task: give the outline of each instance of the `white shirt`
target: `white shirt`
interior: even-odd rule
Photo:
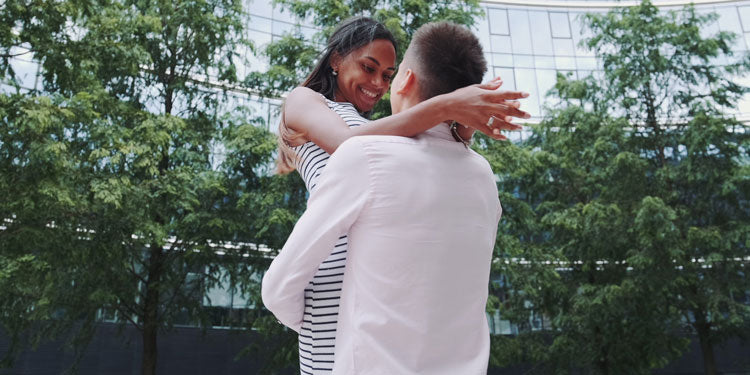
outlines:
[[[486,374],[489,354],[489,331],[485,313],[491,260],[501,210],[494,177],[487,160],[453,139],[446,124],[441,124],[415,138],[384,136],[353,137],[341,144],[330,160],[317,189],[310,197],[306,211],[297,223],[287,242],[263,278],[262,293],[264,304],[284,324],[299,332],[305,304],[304,290],[342,232],[349,234],[349,250],[340,305],[333,374]]]

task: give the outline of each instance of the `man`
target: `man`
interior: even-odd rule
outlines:
[[[263,279],[263,301],[282,323],[299,332],[303,320],[304,290],[340,234],[349,233],[349,248],[339,309],[333,374],[486,374],[489,353],[489,333],[485,314],[491,259],[501,210],[494,176],[486,160],[454,139],[448,124],[441,124],[414,138],[383,136],[354,137],[342,143],[331,158],[317,190],[310,198],[307,209]],[[433,96],[482,81],[486,66],[479,41],[469,30],[451,23],[436,23],[423,26],[416,32],[391,87],[392,112],[397,113]]]

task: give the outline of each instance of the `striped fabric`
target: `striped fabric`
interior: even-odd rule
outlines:
[[[347,252],[347,237],[344,233],[338,240],[330,255],[320,266],[314,278],[305,290],[305,311],[299,338],[300,370],[302,374],[330,374],[333,367],[335,340],[340,297]],[[313,142],[309,142],[293,148],[297,155],[296,169],[304,181],[309,193],[313,192],[330,156]],[[360,116],[353,105],[349,103],[342,103],[326,100],[329,108],[336,112],[350,127],[364,125],[368,120]]]

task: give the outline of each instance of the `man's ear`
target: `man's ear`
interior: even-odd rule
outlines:
[[[409,95],[416,88],[417,84],[416,79],[417,77],[412,69],[407,69],[404,73],[403,77],[400,81],[398,87],[395,88],[397,93],[403,96]]]

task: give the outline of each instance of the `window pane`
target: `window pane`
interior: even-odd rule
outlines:
[[[513,61],[513,55],[509,54],[500,54],[494,53],[496,54],[492,54],[492,59],[493,65],[498,66],[508,67],[512,67],[514,66]]]
[[[269,70],[269,65],[265,57],[262,58],[249,53],[247,56],[248,63],[247,61],[249,71],[265,72]]]
[[[737,112],[742,114],[746,116],[750,113],[750,94],[745,94],[738,102],[737,108]],[[737,84],[745,86],[750,86],[750,77],[741,77],[743,78],[738,78],[734,80]]]
[[[490,25],[490,32],[493,34],[497,34],[508,35],[509,33],[507,11],[504,9],[489,8],[488,16],[488,20]]]
[[[273,17],[275,21],[283,21],[291,23],[295,23],[297,21],[295,16],[289,11],[282,6],[274,5],[273,10]],[[264,1],[262,0],[254,0],[257,1]]]
[[[548,91],[553,88],[556,82],[556,71],[552,70],[542,69],[537,69],[536,72],[539,90],[540,96],[541,98],[545,98]],[[545,99],[544,102],[550,99]]]
[[[521,103],[521,108],[535,117],[539,117],[540,115],[538,91],[536,83],[535,70],[533,69],[515,69],[518,90],[528,92],[530,97],[525,98]]]
[[[533,68],[534,66],[534,60],[533,56],[529,55],[514,55],[514,62],[515,62],[514,66],[516,67],[529,68]]]
[[[269,28],[268,32],[248,31],[246,36],[254,43],[256,48],[264,46],[271,42],[271,37],[270,30]]]
[[[514,72],[512,68],[498,68],[494,68],[494,73],[495,77],[499,77],[502,79],[503,83],[501,87],[505,90],[516,90],[515,80],[514,76]]]
[[[585,77],[593,76],[593,73],[595,73],[591,70],[579,70],[578,72],[578,76],[582,79],[587,78]]]
[[[577,62],[577,65],[578,69],[582,69],[593,70],[597,69],[597,62],[596,58],[590,57],[578,57],[576,58]]]
[[[489,24],[489,17],[488,19],[489,11],[484,7],[485,14],[483,18],[477,20],[476,28],[477,28],[475,33],[479,39],[480,43],[486,51],[484,52],[489,52],[490,47],[490,42],[489,35],[490,37]]]
[[[262,16],[268,17],[272,17],[273,11],[272,2],[264,0],[251,0],[249,7],[249,13]]]
[[[560,69],[556,72],[558,72],[568,79],[571,80],[579,79],[576,71],[570,70],[564,70]]]
[[[556,63],[556,67],[559,69],[576,69],[575,61],[575,57],[565,57],[557,56],[555,57]]]
[[[512,53],[511,42],[511,38],[507,36],[491,35],[491,46],[492,52],[497,53]]]
[[[302,33],[304,37],[310,40],[312,40],[314,36],[318,31],[317,29],[311,27],[303,26],[301,28]]]
[[[536,56],[535,59],[535,64],[536,68],[542,68],[553,69],[556,67],[555,64],[554,57],[548,56]]]
[[[572,39],[553,39],[554,50],[555,56],[574,56],[574,48]]]
[[[552,37],[557,38],[571,38],[570,26],[568,20],[568,13],[550,12],[549,14],[550,26],[551,24]]]
[[[739,7],[737,8],[740,16],[741,21],[744,31],[750,32],[750,6],[742,6],[744,7]]]
[[[534,31],[531,35],[533,42],[533,49],[535,54],[540,55],[552,55],[553,53],[551,34],[546,12],[533,11],[529,13],[530,24],[534,26]]]
[[[737,10],[737,8],[732,6],[733,7],[727,7],[717,8],[716,12],[719,16],[719,20],[718,20],[721,30],[726,31],[730,31],[736,33],[742,33],[742,26],[741,26]]]
[[[11,58],[9,62],[15,73],[18,82],[22,88],[29,89],[35,89],[37,81],[38,65],[37,63],[24,58]]]
[[[248,29],[251,29],[266,32],[271,32],[272,26],[270,18],[262,17],[258,16],[250,15],[250,20],[249,24]]]
[[[743,32],[738,13],[736,7],[724,7],[722,8],[717,8],[716,11],[719,15],[719,21],[718,19],[719,26],[722,31],[728,31],[741,36]],[[745,50],[744,42],[741,37],[735,40],[732,46],[732,50],[737,51]]]
[[[273,34],[276,35],[281,35],[289,33],[292,33],[294,30],[294,25],[290,23],[275,21],[273,21]]]
[[[525,11],[509,10],[510,32],[513,45],[513,53],[520,54],[532,54],[531,41],[531,33],[529,25],[528,12]]]

